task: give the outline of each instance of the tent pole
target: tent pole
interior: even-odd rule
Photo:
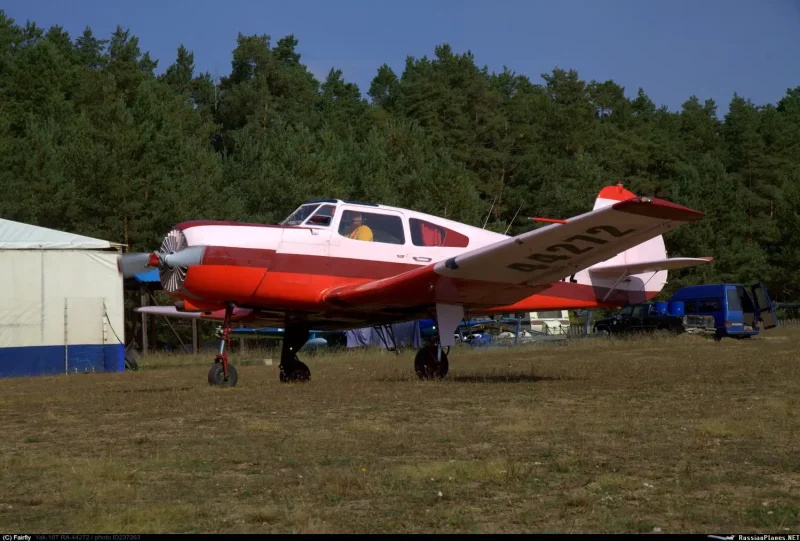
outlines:
[[[186,346],[180,337],[167,316],[163,316],[165,320],[168,324],[173,333],[179,341],[182,347],[184,353],[188,352]],[[157,306],[158,304],[152,294],[148,291],[150,296],[153,301],[153,306]]]
[[[145,355],[148,353],[148,344],[147,321],[147,314],[143,312],[141,315],[142,319],[142,354]],[[147,295],[144,284],[140,284],[140,306],[144,307],[148,305],[148,300]]]

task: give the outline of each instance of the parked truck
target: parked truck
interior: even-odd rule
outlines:
[[[676,333],[685,332],[697,334],[714,334],[716,330],[713,316],[703,316],[696,314],[686,314],[683,301],[667,302],[644,303],[626,306],[616,314],[597,321],[594,326],[594,332],[599,333],[618,334],[639,332],[668,331]]]

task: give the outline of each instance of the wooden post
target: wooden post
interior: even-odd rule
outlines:
[[[146,355],[148,351],[147,313],[141,313],[142,321],[142,354]],[[148,296],[144,284],[140,284],[140,305],[143,307],[148,305]]]

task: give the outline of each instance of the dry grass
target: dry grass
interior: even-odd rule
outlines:
[[[422,383],[412,375],[412,353],[350,352],[304,356],[312,370],[312,381],[304,385],[279,385],[277,363],[265,367],[261,351],[236,360],[241,382],[236,389],[209,388],[205,371],[213,355],[144,358],[140,372],[3,380],[0,390],[2,437],[0,441],[0,522],[7,531],[98,532],[652,532],[785,531],[800,524],[800,331],[786,329],[753,340],[715,342],[690,336],[612,341],[589,340],[494,350],[453,349],[448,380]]]

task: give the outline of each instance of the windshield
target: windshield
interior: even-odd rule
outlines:
[[[282,225],[301,225],[319,206],[319,202],[314,204],[308,204],[302,205],[280,224]]]

